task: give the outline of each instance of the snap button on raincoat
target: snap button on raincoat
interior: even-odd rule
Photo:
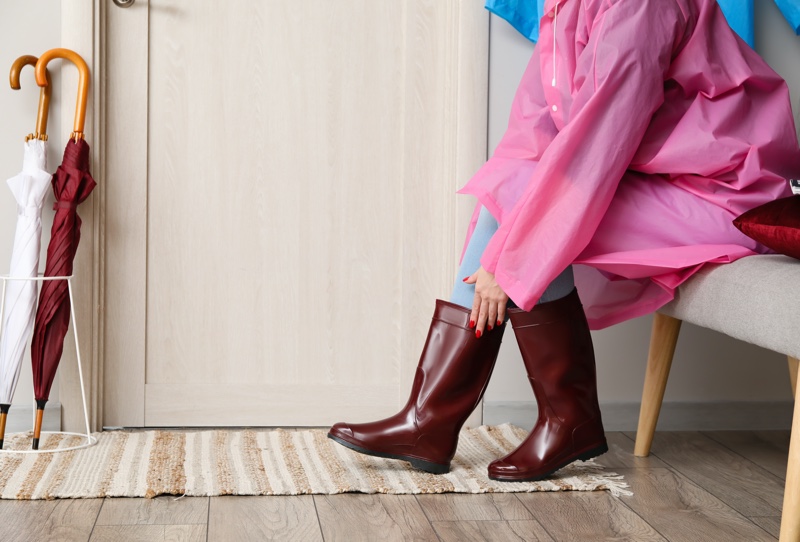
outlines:
[[[744,211],[790,193],[787,178],[800,174],[800,155],[787,86],[783,80],[731,30],[715,0],[546,0],[539,40],[516,93],[507,130],[493,155],[459,192],[479,198],[467,239],[468,243],[482,203],[500,223],[480,261],[517,305],[530,311],[551,281],[570,264],[575,264],[576,283],[593,330],[652,312],[672,299],[675,288],[706,264],[727,262],[770,250],[738,232],[731,221]]]

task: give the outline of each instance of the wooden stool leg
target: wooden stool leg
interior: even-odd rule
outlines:
[[[675,350],[682,321],[656,312],[654,316],[640,413],[635,445],[634,455],[642,457],[649,455]]]
[[[788,355],[788,364],[791,386],[793,396],[796,394],[797,384],[798,368],[799,360]]]
[[[780,537],[780,542],[797,542],[800,538],[800,397],[795,392],[795,401],[790,445],[781,522]],[[798,365],[798,359],[789,357],[790,372],[793,366],[795,379]],[[796,384],[796,378],[792,383]]]

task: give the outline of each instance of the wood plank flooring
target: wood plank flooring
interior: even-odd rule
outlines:
[[[710,432],[658,432],[649,458],[633,457],[634,433],[608,433],[610,451],[597,461],[625,476],[635,495],[618,499],[605,492],[464,495],[460,494],[400,496],[358,494],[275,497],[180,497],[164,496],[153,499],[114,498],[43,501],[0,501],[0,541],[17,541],[186,541],[211,542],[280,540],[313,541],[429,541],[458,542],[483,541],[596,541],[600,540],[720,542],[777,540],[789,438],[788,431],[718,431]]]

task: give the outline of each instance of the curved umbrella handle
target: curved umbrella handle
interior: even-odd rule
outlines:
[[[68,60],[75,64],[79,72],[79,84],[74,121],[73,130],[69,137],[76,140],[84,138],[83,132],[86,113],[86,108],[90,79],[89,69],[88,66],[81,56],[71,50],[63,48],[57,48],[46,51],[36,63],[36,69],[35,73],[38,86],[46,86],[46,66],[53,58],[60,58]]]
[[[47,133],[47,127],[50,99],[52,86],[49,71],[45,70],[46,84],[40,90],[38,110],[36,125],[36,131],[26,137],[26,141],[33,139],[39,139],[45,141],[48,139]],[[9,79],[11,88],[17,90],[21,89],[20,82],[20,74],[23,67],[27,65],[35,66],[37,62],[37,57],[30,55],[24,55],[15,60],[11,67]]]

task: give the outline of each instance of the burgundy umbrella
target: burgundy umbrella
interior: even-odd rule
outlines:
[[[81,220],[77,213],[77,206],[88,197],[96,185],[89,171],[89,146],[83,139],[83,128],[89,81],[88,67],[80,56],[66,49],[52,49],[42,55],[36,65],[36,78],[39,85],[44,85],[47,63],[54,58],[65,58],[76,64],[80,73],[79,89],[74,128],[66,147],[63,160],[53,177],[52,184],[56,201],[54,207],[55,213],[45,267],[45,277],[67,277],[72,275],[74,258],[79,244]],[[32,365],[37,412],[32,449],[38,449],[43,412],[63,350],[64,339],[68,329],[71,309],[67,282],[63,280],[43,281],[35,320],[32,344]]]

